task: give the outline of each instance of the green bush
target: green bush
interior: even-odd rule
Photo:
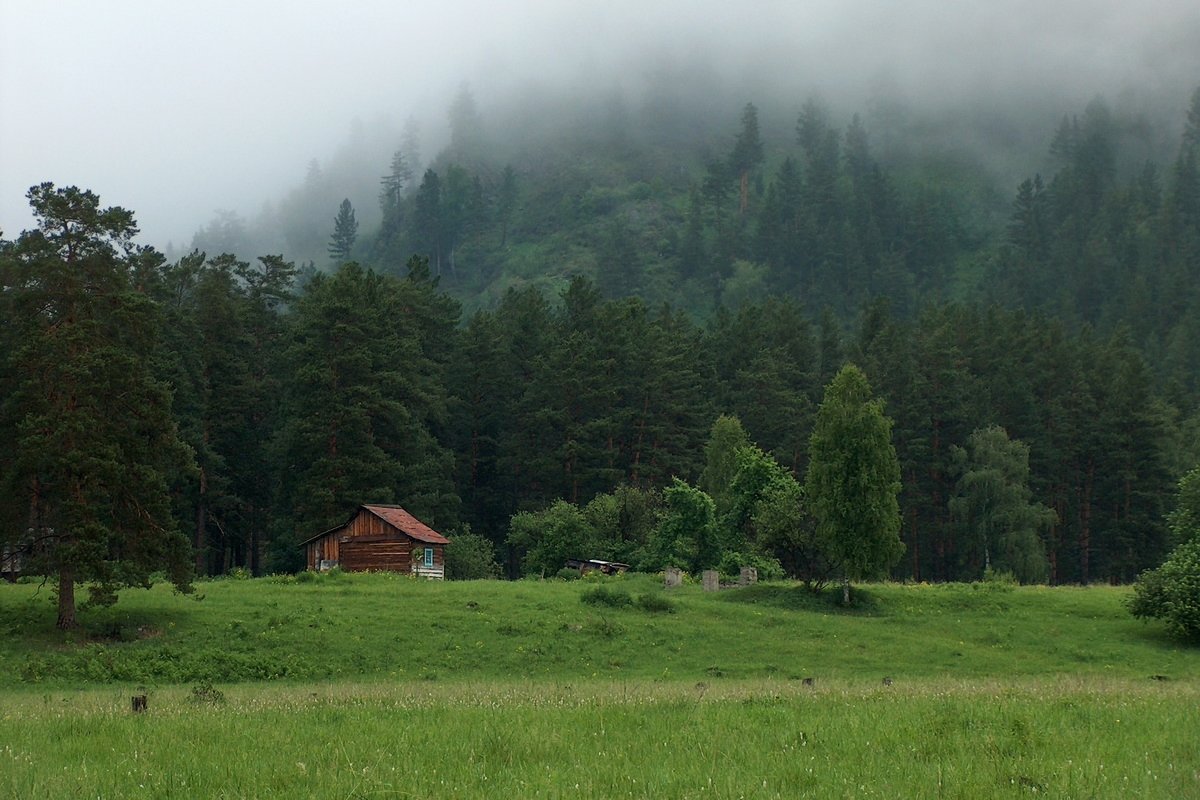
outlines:
[[[729,578],[739,578],[742,566],[753,567],[757,570],[758,580],[778,580],[784,577],[784,572],[779,561],[771,556],[755,553],[747,554],[734,551],[724,551],[717,567],[722,576]]]
[[[629,593],[623,590],[616,590],[601,585],[585,590],[581,595],[581,602],[592,605],[608,606],[613,608],[628,607],[633,604],[633,600]]]
[[[652,613],[673,613],[675,610],[675,604],[661,594],[643,594],[636,597],[635,604],[641,610]]]
[[[581,576],[580,570],[568,567],[564,567],[556,573],[555,577],[562,580],[570,581],[579,580]]]
[[[1129,608],[1136,617],[1162,619],[1171,635],[1181,639],[1200,640],[1200,539],[1195,539],[1177,547],[1160,568],[1143,573],[1135,585]]]
[[[1021,583],[1013,571],[1006,570],[999,570],[989,567],[985,569],[983,577],[983,583],[994,589],[1005,590],[1013,590]]]
[[[480,535],[467,532],[453,536],[445,548],[445,560],[446,578],[450,580],[473,580],[497,578],[500,574],[500,568],[496,561],[494,547],[491,541]]]

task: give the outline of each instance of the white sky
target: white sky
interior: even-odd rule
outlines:
[[[751,73],[786,85],[849,86],[887,75],[911,95],[926,91],[948,103],[987,90],[1011,102],[1033,86],[1062,83],[1111,97],[1132,86],[1152,93],[1178,90],[1200,83],[1200,0],[909,0],[905,3],[864,0],[724,0],[522,0],[515,2],[396,0],[344,4],[250,0],[0,0],[0,229],[8,239],[30,224],[24,192],[43,179],[93,189],[104,202],[132,209],[153,243],[184,242],[219,209],[234,209],[247,216],[300,180],[309,158],[323,158],[345,139],[351,120],[389,117],[398,126],[419,103],[446,103],[456,85],[469,80],[482,106],[493,93],[533,80],[555,82],[590,70],[614,86],[623,68],[650,50],[707,62],[736,81]]]

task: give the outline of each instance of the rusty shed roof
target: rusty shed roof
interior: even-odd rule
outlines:
[[[411,537],[420,541],[428,543],[446,544],[449,540],[416,518],[400,506],[388,505],[366,505],[361,506]]]
[[[299,543],[300,547],[344,528],[352,522],[361,509],[365,509],[412,538],[429,544],[448,544],[449,540],[416,518],[400,506],[394,505],[361,505],[345,523],[323,531]]]

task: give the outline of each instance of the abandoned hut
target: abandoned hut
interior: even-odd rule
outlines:
[[[597,559],[568,559],[565,564],[566,568],[578,570],[582,576],[592,572],[599,572],[605,575],[621,574],[630,569],[630,565],[618,562],[613,562]]]
[[[397,505],[361,505],[347,522],[312,537],[300,544],[305,550],[307,568],[315,570],[324,570],[337,566],[346,571],[388,571],[408,573],[432,579],[444,579],[444,548],[449,540]]]

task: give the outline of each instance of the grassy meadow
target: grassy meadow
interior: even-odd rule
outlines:
[[[68,636],[56,632],[46,588],[0,585],[0,797],[1131,797],[1200,797],[1200,653],[1127,616],[1124,589],[966,585],[872,585],[860,591],[856,608],[846,610],[785,583],[705,594],[694,584],[667,592],[648,575],[593,581],[425,583],[387,574],[200,582],[193,598],[163,588],[125,592],[116,608],[84,612],[85,631]],[[149,712],[130,714],[130,695],[147,693]]]

